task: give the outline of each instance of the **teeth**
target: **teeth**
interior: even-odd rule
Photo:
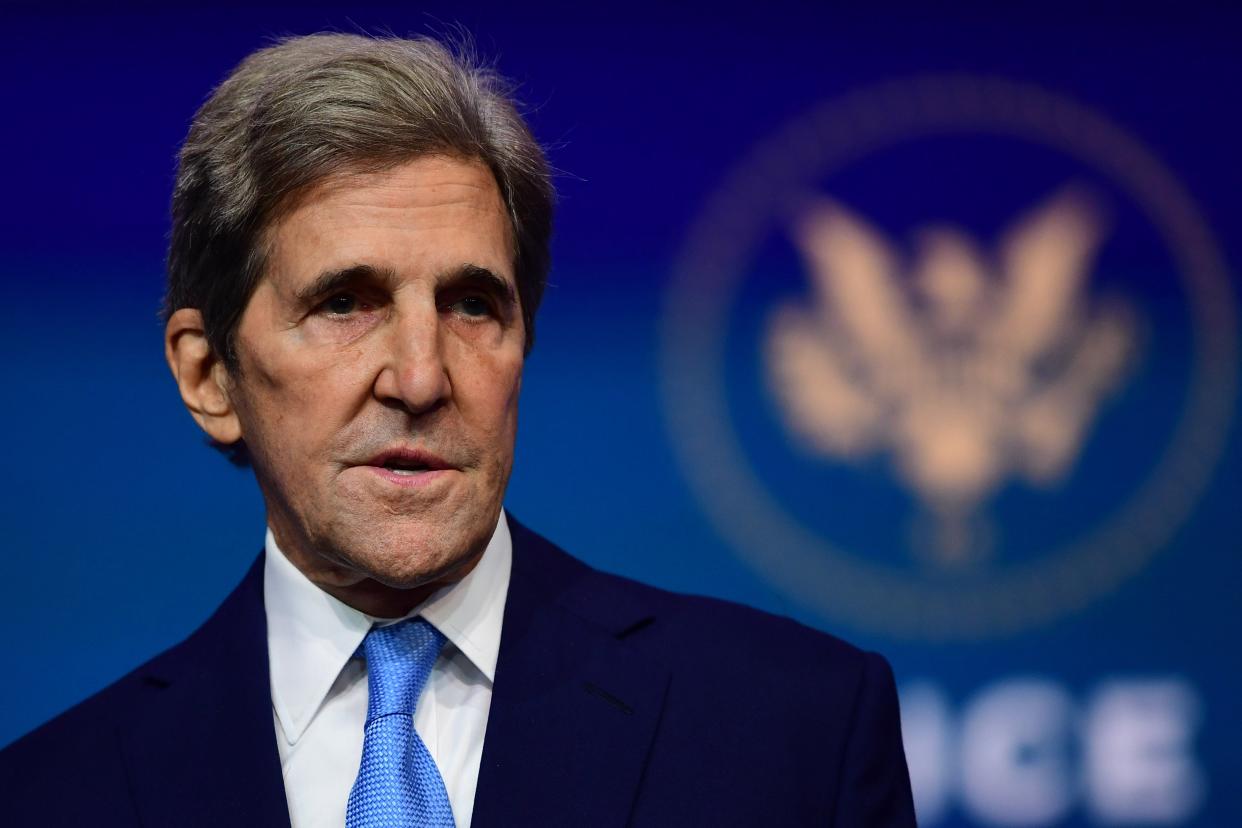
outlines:
[[[427,468],[421,466],[412,468],[402,467],[386,467],[391,471],[398,474],[407,475],[412,475],[427,471]]]

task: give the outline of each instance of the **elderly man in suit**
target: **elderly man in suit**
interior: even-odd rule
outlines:
[[[494,73],[428,39],[378,39],[338,34],[289,39],[247,57],[198,112],[182,150],[174,197],[166,308],[166,355],[185,405],[215,446],[254,471],[265,501],[268,530],[264,552],[226,602],[193,636],[6,750],[0,758],[4,824],[377,826],[382,825],[912,825],[913,815],[892,676],[883,659],[786,620],[713,600],[674,595],[592,570],[507,516],[501,506],[512,463],[522,371],[548,267],[553,195],[545,159]]]

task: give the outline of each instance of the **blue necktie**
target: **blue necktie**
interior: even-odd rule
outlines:
[[[420,695],[445,640],[442,634],[422,618],[371,629],[363,644],[368,667],[369,701],[360,771],[348,798],[346,828],[378,828],[382,826],[454,826],[454,819],[442,777],[424,742],[413,728],[413,715]]]

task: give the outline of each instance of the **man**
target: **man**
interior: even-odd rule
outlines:
[[[892,677],[883,659],[791,622],[714,600],[677,596],[594,571],[503,514],[502,501],[511,468],[523,363],[547,272],[552,196],[545,159],[495,76],[430,41],[325,35],[287,40],[248,57],[199,110],[183,148],[174,197],[165,351],[187,409],[217,447],[253,468],[265,501],[269,529],[263,554],[220,609],[192,637],[9,748],[0,759],[5,824],[178,825],[912,825],[913,817]]]

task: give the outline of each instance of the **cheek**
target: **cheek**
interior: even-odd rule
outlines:
[[[260,451],[267,450],[276,461],[312,456],[316,446],[326,443],[347,423],[357,407],[355,401],[359,393],[365,393],[362,365],[366,360],[362,349],[336,349],[330,359],[311,360],[271,356],[262,360],[253,360],[243,368],[247,386],[244,394],[243,431],[249,443],[261,441]]]
[[[523,363],[520,353],[497,352],[483,353],[474,351],[462,354],[452,378],[457,405],[464,418],[476,432],[493,437],[504,451],[511,452],[512,435],[515,429]]]

